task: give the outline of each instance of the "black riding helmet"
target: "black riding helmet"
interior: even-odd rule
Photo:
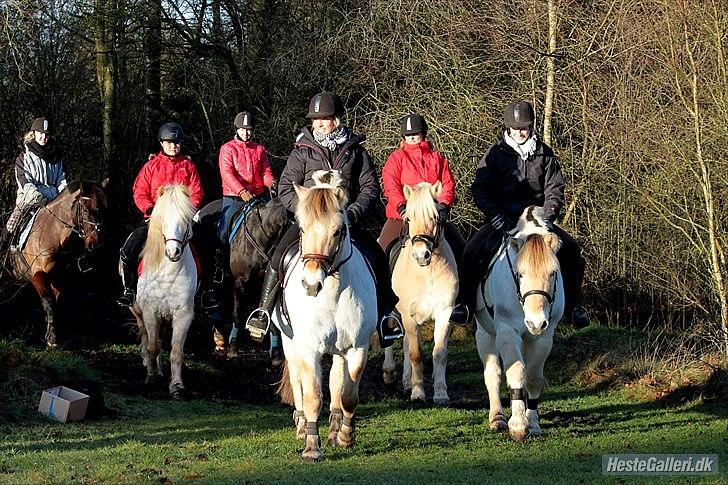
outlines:
[[[244,128],[245,129],[250,129],[250,130],[254,129],[254,121],[252,113],[244,111],[237,114],[234,121],[234,125],[236,129]]]
[[[533,126],[535,119],[535,115],[533,107],[528,101],[520,101],[509,104],[504,111],[504,123],[507,128],[527,128]]]
[[[159,141],[171,141],[180,143],[184,142],[185,136],[182,128],[179,124],[174,122],[170,122],[162,125],[159,130],[158,137]]]
[[[343,104],[339,96],[333,93],[324,91],[314,96],[310,102],[308,112],[306,117],[310,119],[330,117],[335,117],[339,118],[343,115],[344,109]]]
[[[427,136],[428,126],[424,118],[420,115],[416,113],[409,114],[403,119],[400,131],[402,137],[409,135],[421,134],[423,138]]]

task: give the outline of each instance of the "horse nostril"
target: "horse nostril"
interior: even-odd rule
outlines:
[[[549,322],[546,320],[545,319],[542,323],[541,328],[542,330],[546,330],[548,328]]]

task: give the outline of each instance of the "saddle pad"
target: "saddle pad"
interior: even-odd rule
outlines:
[[[229,228],[228,243],[231,243],[233,239],[243,223],[244,223],[247,215],[252,209],[256,205],[261,202],[262,202],[261,198],[255,198],[247,203],[234,214],[232,216],[230,220],[231,222],[231,227]]]
[[[18,242],[15,248],[17,250],[22,250],[29,236],[34,223],[35,219],[40,211],[40,209],[37,209],[30,218],[26,224],[24,228],[20,234],[18,240]]]

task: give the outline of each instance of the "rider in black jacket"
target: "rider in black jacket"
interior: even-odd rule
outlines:
[[[340,122],[344,107],[337,95],[324,91],[311,98],[307,118],[312,119],[312,126],[302,128],[279,180],[278,197],[291,214],[295,213],[298,199],[293,185],[314,186],[312,175],[317,170],[338,170],[342,180],[342,187],[346,190],[349,202],[347,213],[353,242],[372,266],[376,280],[378,309],[380,317],[378,328],[384,345],[401,336],[403,331],[394,309],[398,300],[391,288],[391,281],[387,259],[373,236],[361,228],[362,223],[378,204],[381,191],[377,174],[368,154],[362,144],[366,137],[354,133]],[[299,225],[294,221],[279,242],[266,272],[259,307],[251,315],[246,325],[254,340],[261,341],[269,328],[269,315],[274,306],[279,288],[279,268],[281,260],[288,248],[299,239]]]
[[[566,315],[570,315],[575,326],[583,327],[589,324],[589,318],[581,299],[581,287],[585,265],[578,243],[563,229],[553,224],[562,209],[564,201],[564,178],[557,158],[552,149],[537,138],[534,132],[535,113],[530,103],[521,101],[507,105],[504,114],[505,131],[502,138],[491,146],[478,165],[471,189],[474,200],[479,209],[485,214],[486,222],[468,243],[464,253],[459,276],[460,289],[459,302],[466,304],[472,313],[478,282],[484,277],[489,263],[502,241],[503,232],[512,229],[525,208],[532,205],[540,206],[546,220],[552,224],[552,230],[563,242],[557,254],[563,275],[566,300]]]

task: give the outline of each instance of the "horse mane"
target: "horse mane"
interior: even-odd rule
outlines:
[[[170,218],[179,223],[186,223],[194,217],[197,208],[190,202],[189,189],[183,185],[166,185],[163,192],[158,198],[151,215],[146,242],[141,254],[144,262],[144,269],[153,269],[158,267],[165,258],[165,237],[163,233],[163,222]]]
[[[425,182],[421,182],[412,188],[412,192],[407,201],[407,209],[412,216],[410,223],[410,231],[419,234],[427,233],[430,234],[435,232],[437,221],[437,208],[431,192],[431,184]]]
[[[315,184],[314,186],[310,188],[300,200],[297,206],[296,213],[299,223],[303,227],[307,227],[314,221],[321,221],[341,211],[341,202],[338,197],[337,193],[342,181],[337,170],[320,170],[313,173],[312,178]]]
[[[547,243],[544,236],[540,234],[529,234],[516,259],[516,268],[519,273],[531,273],[538,277],[546,278],[560,267],[554,251]]]

